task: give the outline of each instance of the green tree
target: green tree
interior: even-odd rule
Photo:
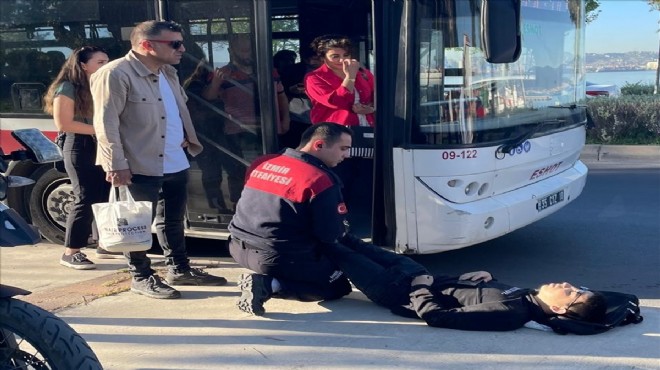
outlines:
[[[596,19],[600,13],[600,9],[599,11],[598,8],[600,5],[600,0],[586,0],[585,3],[586,23],[590,23]]]

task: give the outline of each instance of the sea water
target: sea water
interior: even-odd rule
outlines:
[[[592,72],[586,73],[586,81],[597,84],[612,84],[616,85],[620,88],[628,84],[640,83],[644,85],[649,84],[655,84],[656,74],[656,70],[644,70],[642,71],[619,71],[597,72]]]

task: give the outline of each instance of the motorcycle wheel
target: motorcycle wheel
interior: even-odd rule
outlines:
[[[33,369],[37,370],[46,369],[87,369],[91,370],[102,369],[100,362],[85,340],[66,323],[55,315],[32,304],[15,299],[0,299],[0,369]]]

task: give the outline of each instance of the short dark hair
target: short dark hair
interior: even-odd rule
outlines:
[[[574,303],[567,312],[567,316],[581,320],[596,323],[603,323],[606,317],[607,303],[604,295],[598,292],[592,292],[592,294],[586,297],[585,301]]]
[[[295,51],[286,49],[282,49],[284,50],[280,50],[273,55],[273,61],[276,67],[278,67],[281,62],[289,60],[295,63],[295,59],[296,60],[298,55]]]
[[[302,133],[299,148],[304,146],[314,139],[320,139],[324,141],[329,145],[332,145],[338,141],[343,133],[352,136],[353,132],[349,127],[330,122],[321,122],[323,123],[314,124]]]
[[[318,57],[323,57],[329,49],[336,48],[340,48],[352,53],[352,45],[350,40],[347,36],[341,35],[332,34],[328,35],[324,35],[316,37],[312,42],[310,46],[316,53]]]
[[[149,21],[145,21],[136,25],[133,29],[130,37],[132,46],[137,46],[141,40],[149,39],[160,35],[164,31],[169,31],[184,34],[182,26],[175,22],[171,21],[161,21],[151,20]]]

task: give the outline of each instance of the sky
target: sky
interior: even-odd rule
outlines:
[[[600,53],[640,51],[658,51],[660,34],[656,31],[660,28],[660,11],[652,11],[646,0],[601,0],[599,8],[601,11],[597,19],[586,26],[586,53]]]

